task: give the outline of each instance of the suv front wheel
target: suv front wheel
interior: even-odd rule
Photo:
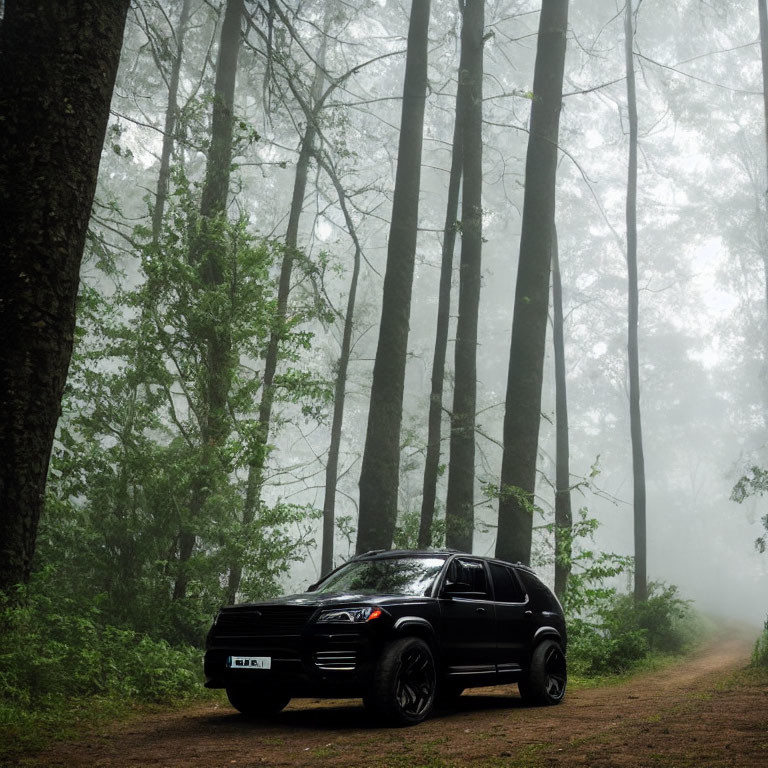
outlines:
[[[436,671],[433,655],[428,645],[418,638],[406,637],[390,643],[384,650],[377,664],[374,676],[372,690],[364,699],[365,706],[376,714],[396,724],[407,725],[419,723],[428,716],[434,705],[436,686]]]
[[[563,650],[557,642],[552,640],[544,640],[536,646],[533,652],[527,676],[518,683],[521,696],[528,703],[536,705],[550,705],[559,703],[564,698],[567,681],[567,671],[566,660]]]

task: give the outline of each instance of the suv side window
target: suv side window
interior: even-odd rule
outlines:
[[[556,604],[554,596],[540,580],[533,573],[521,568],[516,570],[520,580],[528,593],[538,601],[541,605],[553,610],[555,610]]]
[[[515,574],[512,569],[503,565],[491,562],[489,565],[493,582],[495,596],[495,600],[499,602],[516,603],[524,603],[527,598]]]
[[[469,584],[472,592],[472,599],[487,600],[491,600],[490,590],[488,585],[484,563],[480,561],[457,558],[452,561],[447,575],[447,579],[452,582],[461,582]]]

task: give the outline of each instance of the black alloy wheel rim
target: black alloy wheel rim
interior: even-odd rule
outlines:
[[[544,662],[544,666],[545,678],[544,685],[546,693],[551,700],[557,701],[563,698],[566,686],[566,665],[564,655],[558,647],[554,645],[547,650]]]
[[[401,712],[410,717],[419,717],[426,712],[434,696],[436,675],[433,660],[429,651],[425,648],[418,647],[407,650],[402,656],[400,668],[396,683],[396,698]]]

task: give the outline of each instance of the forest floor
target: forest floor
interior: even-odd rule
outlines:
[[[367,715],[359,701],[295,700],[271,723],[250,722],[233,711],[222,699],[176,711],[137,718],[96,729],[84,739],[57,744],[35,757],[22,758],[18,765],[76,768],[201,767],[252,768],[256,766],[312,766],[316,768],[371,766],[386,768],[548,768],[552,766],[698,768],[766,768],[768,764],[768,673],[745,670],[750,650],[749,642],[739,638],[711,643],[692,656],[657,671],[640,674],[622,682],[597,688],[569,691],[564,704],[551,708],[524,707],[514,686],[473,690],[463,695],[455,709],[436,712],[417,727],[393,729],[379,727]]]

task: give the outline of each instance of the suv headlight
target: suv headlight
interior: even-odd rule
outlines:
[[[372,607],[363,607],[361,608],[351,608],[327,610],[323,611],[317,619],[317,623],[364,623],[379,618],[382,614],[381,609]]]

